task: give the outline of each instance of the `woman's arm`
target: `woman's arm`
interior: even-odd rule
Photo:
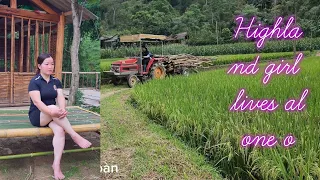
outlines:
[[[66,106],[65,98],[63,94],[63,90],[59,88],[58,90],[57,88],[57,101],[59,105],[59,106],[61,109],[65,110]]]
[[[30,96],[32,101],[37,108],[42,112],[47,114],[51,116],[53,115],[53,113],[41,100],[40,91],[34,90],[36,91],[29,91],[29,96]]]

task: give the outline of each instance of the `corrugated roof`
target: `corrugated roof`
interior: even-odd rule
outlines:
[[[165,40],[167,37],[163,35],[159,35],[145,34],[137,34],[135,35],[130,35],[120,36],[120,42],[136,42],[140,41],[144,39],[155,40]]]
[[[49,6],[55,11],[59,13],[63,12],[67,12],[72,11],[71,4],[71,0],[43,0],[43,2]],[[83,13],[82,20],[98,19],[98,17],[87,9],[85,8],[83,8]],[[66,23],[72,23],[72,15],[70,15],[66,17]]]

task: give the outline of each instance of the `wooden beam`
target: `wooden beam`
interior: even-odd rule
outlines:
[[[13,95],[14,85],[14,72],[15,56],[15,25],[14,18],[12,15],[11,22],[11,58],[10,71],[11,75],[10,80],[10,102],[12,105],[14,101],[13,97],[14,93]]]
[[[39,7],[45,11],[50,14],[54,14],[57,15],[57,13],[51,8],[46,4],[44,3],[40,0],[29,0]]]
[[[35,34],[35,28],[31,28],[30,31],[32,36],[33,35]],[[51,27],[51,31],[55,31],[57,29],[57,25]],[[45,29],[45,33],[49,33],[50,27],[46,27]],[[0,29],[0,36],[2,32],[1,29],[0,27]],[[35,24],[31,24],[31,26],[34,25],[35,27]],[[27,30],[25,30],[25,33],[27,33]]]
[[[65,18],[64,14],[63,14],[61,15],[60,16],[60,20],[58,24],[57,36],[56,49],[55,66],[55,77],[61,80],[62,82],[62,70],[63,56],[64,38],[65,19]]]
[[[10,0],[10,8],[12,8],[17,9],[17,0]]]
[[[41,38],[42,42],[41,41],[42,45],[41,43],[42,53],[46,52],[44,48],[44,44],[45,34],[44,21],[42,23],[42,40]]]
[[[35,46],[34,50],[35,48],[34,57],[34,61],[35,69],[34,69],[36,73],[36,71],[38,66],[37,61],[37,59],[39,55],[39,25],[38,21],[36,21],[36,25],[35,40]]]
[[[51,23],[50,21],[50,26],[48,40],[48,53],[51,53],[51,48],[50,50],[51,46]]]
[[[5,34],[4,32],[5,36],[4,34],[5,38],[4,36],[5,40],[5,43],[4,48],[5,46],[4,51],[5,51],[4,54],[5,66],[4,64],[5,68],[5,72],[7,72],[7,17],[5,17]]]
[[[59,22],[59,15],[51,14],[38,13],[31,11],[20,9],[14,9],[6,7],[1,7],[0,10],[0,14],[11,15],[12,15],[29,18],[37,20],[42,20],[55,22]]]
[[[23,63],[24,47],[24,35],[23,24],[23,20],[22,18],[21,25],[21,29],[19,39],[20,37],[20,49],[19,64],[19,72],[23,72]]]
[[[72,15],[72,11],[67,11],[69,12],[65,12],[64,15],[67,16]]]
[[[31,21],[29,18],[28,24],[28,28],[27,43],[27,68],[26,72],[30,72],[30,30],[31,26],[30,28]]]

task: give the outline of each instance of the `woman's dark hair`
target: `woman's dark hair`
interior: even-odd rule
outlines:
[[[39,65],[40,64],[41,65],[45,59],[52,57],[51,54],[47,53],[43,53],[39,55],[37,59],[37,64]],[[40,70],[37,65],[37,74],[41,73],[40,72]]]

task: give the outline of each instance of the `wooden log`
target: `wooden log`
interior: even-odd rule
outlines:
[[[11,75],[10,84],[10,103],[13,104],[14,102],[13,96],[14,84],[14,72],[15,56],[15,24],[14,20],[15,22],[14,16],[12,16],[11,21],[11,58],[10,71]]]
[[[36,72],[37,68],[37,59],[39,55],[39,25],[38,21],[36,21],[36,25],[35,38],[35,48],[34,57],[34,61],[35,69],[34,69]]]
[[[28,23],[28,27],[27,42],[27,59],[26,57],[27,61],[27,68],[26,72],[30,72],[30,31],[31,25],[31,21],[29,18]]]
[[[57,40],[56,45],[56,57],[55,61],[56,61],[55,65],[55,70],[56,78],[60,79],[61,81],[62,75],[61,77],[62,70],[63,56],[64,38],[65,19],[65,18],[64,14],[63,14],[61,15],[60,16],[60,20],[58,24]]]
[[[4,56],[5,66],[4,64],[5,68],[5,72],[7,72],[7,17],[5,17],[5,34],[4,41],[5,39],[4,52]]]
[[[45,29],[44,24],[45,24],[43,20],[42,25],[42,40],[41,38],[42,42],[41,47],[42,53],[46,52],[44,48],[44,44],[45,34]]]
[[[21,26],[20,35],[19,39],[20,37],[20,49],[19,64],[19,72],[23,72],[23,60],[24,56],[23,58],[24,54],[24,32],[23,28],[24,24],[23,23],[23,18],[21,21]]]
[[[49,31],[48,44],[48,53],[52,53],[50,51],[51,47],[50,49],[51,45],[51,21],[50,23]]]

